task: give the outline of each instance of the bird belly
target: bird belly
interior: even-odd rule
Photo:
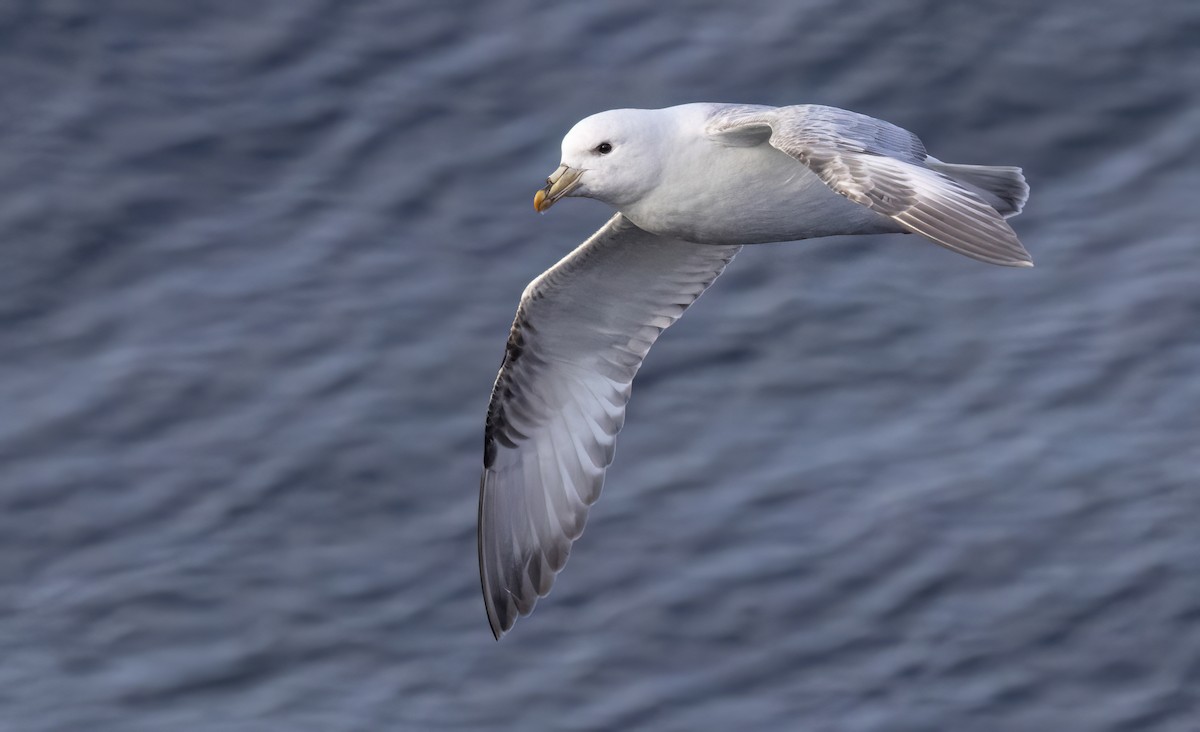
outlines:
[[[772,147],[762,145],[751,148],[718,148],[701,164],[686,165],[683,171],[673,171],[666,184],[622,213],[641,228],[659,235],[703,243],[726,245],[777,242],[836,235],[885,233],[903,230],[894,221],[851,201],[829,188],[805,165]]]

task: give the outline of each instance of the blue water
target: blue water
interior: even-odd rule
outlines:
[[[10,0],[0,6],[0,567],[0,732],[500,730],[1199,730],[1200,720],[1200,4],[1186,0],[1151,3],[941,2],[465,3],[311,0],[179,3]],[[909,236],[845,238],[751,248],[656,346],[641,372],[605,492],[552,595],[498,645],[490,637],[478,588],[474,528],[485,407],[515,305],[525,284],[594,230],[610,213],[596,201],[567,201],[538,217],[530,196],[558,163],[558,141],[575,120],[601,109],[695,101],[832,104],[882,117],[915,131],[943,161],[1023,165],[1034,195],[1015,227],[1038,265],[1031,271],[988,267]]]

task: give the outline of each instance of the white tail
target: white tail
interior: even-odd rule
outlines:
[[[999,213],[1006,218],[1019,214],[1028,199],[1029,189],[1020,167],[952,164],[942,162],[932,158],[926,161],[928,166],[956,180],[978,194]]]

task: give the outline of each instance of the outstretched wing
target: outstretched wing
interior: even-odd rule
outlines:
[[[974,192],[952,178],[927,166],[929,156],[917,136],[889,123],[849,111],[817,105],[803,105],[777,108],[728,106],[716,112],[706,128],[710,137],[739,145],[765,141],[810,168],[829,187],[846,198],[889,217],[909,231],[920,234],[949,249],[985,262],[1010,266],[1032,266],[1032,260],[1003,216]]]
[[[478,544],[482,588],[489,622],[497,639],[549,592],[556,573],[564,567],[573,541],[582,533],[589,506],[598,498],[607,466],[611,463],[634,376],[652,344],[719,275],[741,247],[703,245],[658,237],[639,229],[618,213],[591,238],[527,286],[518,308],[488,409],[478,523]]]

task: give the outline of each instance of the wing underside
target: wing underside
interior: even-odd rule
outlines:
[[[672,324],[721,272],[740,247],[709,246],[658,237],[642,231],[618,214],[590,239],[529,285],[521,300],[489,405],[480,491],[478,538],[481,581],[490,626],[497,639],[513,625],[519,615],[529,614],[538,598],[547,594],[584,527],[589,507],[599,496],[607,466],[611,463],[634,376],[647,352],[662,330]]]

